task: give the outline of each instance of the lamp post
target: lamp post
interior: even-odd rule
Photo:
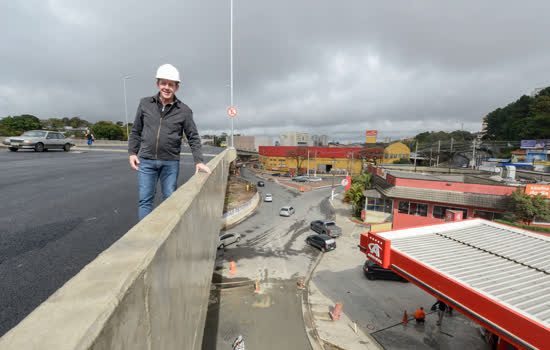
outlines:
[[[127,142],[129,139],[129,129],[128,122],[127,103],[126,82],[126,80],[131,79],[132,77],[131,75],[127,75],[123,77],[124,95],[125,114],[126,127],[127,131]]]

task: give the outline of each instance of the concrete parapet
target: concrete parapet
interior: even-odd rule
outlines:
[[[156,209],[59,289],[19,324],[0,338],[0,350],[57,349],[201,349],[212,273],[214,266],[229,166],[236,156],[235,150],[226,150],[207,163],[213,171],[211,175],[202,174],[194,176]]]

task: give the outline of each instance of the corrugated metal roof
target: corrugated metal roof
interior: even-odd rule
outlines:
[[[374,188],[386,197],[393,198],[399,198],[432,202],[452,204],[461,206],[487,208],[505,210],[509,210],[509,197],[505,196],[485,194],[450,191],[410,187],[404,187],[394,186],[388,183],[384,180],[375,176],[373,180]]]
[[[449,277],[489,297],[550,328],[550,237],[483,220],[477,219],[431,226],[386,232],[379,234],[391,240],[392,248]]]

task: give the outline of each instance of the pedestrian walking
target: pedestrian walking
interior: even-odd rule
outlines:
[[[90,130],[87,130],[86,137],[89,148],[93,147],[92,146],[93,141],[95,141],[94,135],[92,134]]]
[[[233,350],[245,350],[245,346],[243,337],[241,336],[243,335],[239,335],[235,340],[232,346]]]
[[[423,307],[421,307],[415,311],[414,316],[417,324],[418,323],[424,323],[425,321],[425,312],[423,311]]]
[[[204,164],[199,134],[193,118],[192,110],[174,95],[179,90],[180,78],[179,72],[173,65],[165,64],[159,67],[156,74],[158,93],[153,96],[142,98],[139,104],[128,142],[129,161],[132,168],[138,171],[138,180],[139,196],[138,215],[140,221],[152,211],[156,190],[157,182],[160,181],[163,199],[167,199],[176,189],[179,172],[179,164],[182,139],[185,134],[187,138],[192,152],[195,165],[195,174],[201,170],[209,174],[211,173],[210,169]]]
[[[432,307],[432,311],[437,309],[438,317],[437,325],[441,325],[444,314],[448,307],[444,302],[438,300]]]

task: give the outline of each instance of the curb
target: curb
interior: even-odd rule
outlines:
[[[311,269],[308,272],[304,285],[304,289],[301,300],[302,304],[302,313],[304,326],[306,326],[305,318],[308,318],[311,322],[312,325],[311,330],[313,332],[308,332],[308,329],[306,327],[306,333],[308,337],[312,349],[317,350],[323,350],[324,348],[323,344],[324,342],[320,337],[317,330],[309,301],[309,287],[312,276],[315,270],[319,264],[323,256],[323,253],[319,253],[319,254]]]
[[[227,221],[233,217],[237,216],[238,215],[242,215],[242,212],[236,213],[223,219],[222,218],[221,230],[225,230],[230,229],[241,223],[253,214],[256,210],[261,204],[262,203],[259,192],[256,192],[256,193],[252,200],[253,200],[256,196],[257,200],[256,204],[247,209],[247,212],[245,212],[244,216],[235,222],[230,224],[226,224]]]

